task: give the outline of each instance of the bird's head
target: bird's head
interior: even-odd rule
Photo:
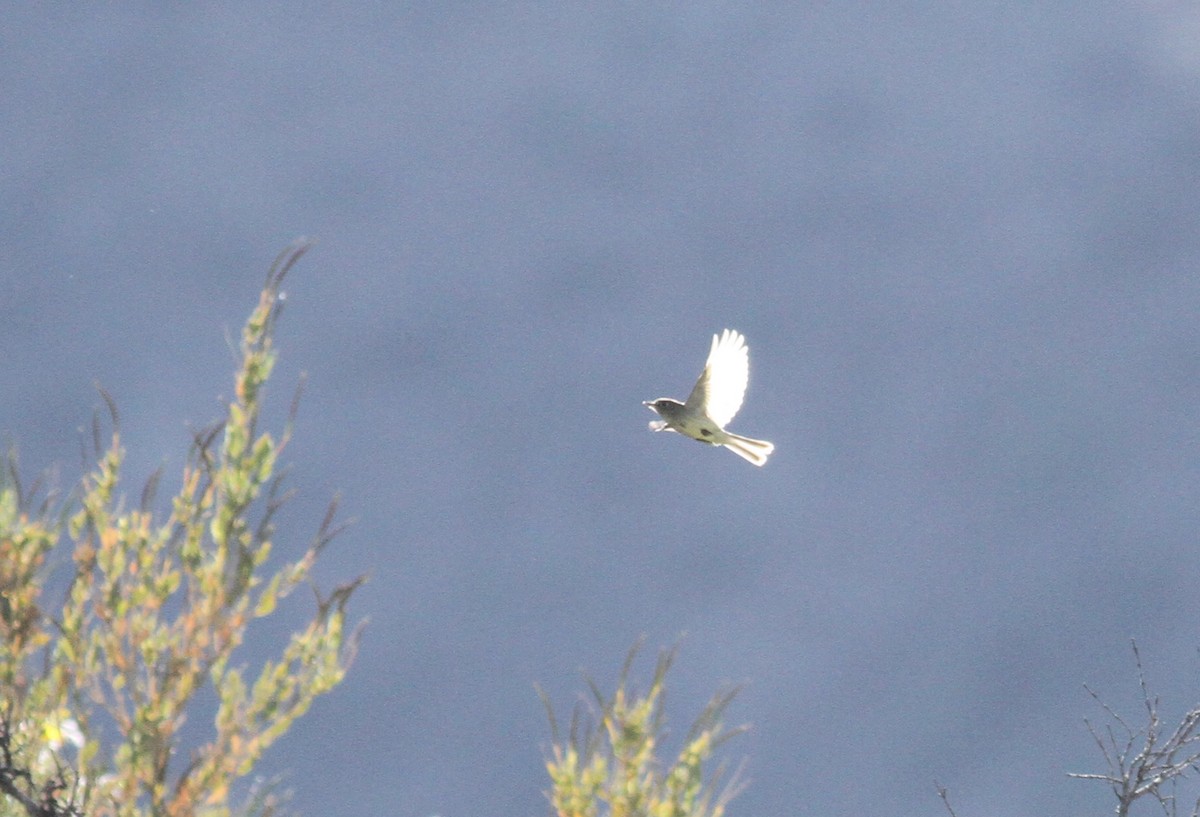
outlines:
[[[644,401],[643,405],[659,414],[663,416],[668,416],[684,406],[677,401],[669,398],[660,398],[652,401]]]

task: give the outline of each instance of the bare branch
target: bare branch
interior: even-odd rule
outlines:
[[[1085,686],[1088,693],[1099,704],[1110,720],[1105,728],[1106,738],[1102,738],[1090,722],[1085,720],[1086,727],[1101,751],[1108,769],[1107,773],[1072,773],[1067,776],[1076,779],[1101,781],[1109,784],[1118,802],[1116,813],[1119,817],[1125,817],[1136,800],[1146,796],[1152,797],[1169,817],[1176,815],[1175,785],[1196,769],[1200,758],[1200,707],[1195,707],[1186,713],[1168,735],[1162,735],[1162,722],[1159,712],[1160,699],[1150,692],[1139,650],[1135,641],[1132,645],[1146,719],[1146,725],[1136,730],[1091,689]],[[1119,729],[1123,734],[1120,740],[1116,735]],[[1200,812],[1200,800],[1195,808]]]
[[[82,813],[75,805],[75,794],[78,783],[77,778],[69,786],[73,794],[63,801],[58,794],[68,788],[66,777],[67,771],[56,761],[57,773],[39,786],[35,782],[32,772],[13,756],[9,716],[6,714],[0,718],[0,792],[17,801],[30,817],[81,817]]]

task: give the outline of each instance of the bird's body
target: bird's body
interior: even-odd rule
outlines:
[[[705,368],[685,404],[669,398],[661,398],[643,403],[663,419],[650,422],[650,429],[675,431],[698,441],[726,447],[757,466],[763,465],[775,448],[772,443],[731,433],[724,429],[741,407],[748,382],[748,350],[743,336],[733,330],[726,329],[721,335],[714,335]]]

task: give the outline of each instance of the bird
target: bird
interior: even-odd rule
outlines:
[[[756,466],[763,466],[774,449],[773,443],[742,436],[726,431],[725,427],[740,409],[748,383],[749,359],[745,338],[736,330],[726,329],[719,335],[714,335],[705,367],[686,401],[682,403],[670,398],[660,398],[642,403],[663,418],[649,423],[652,431],[675,431],[700,442],[725,447]]]

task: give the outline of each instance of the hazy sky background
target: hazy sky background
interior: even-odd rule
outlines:
[[[943,814],[932,781],[948,786],[961,815],[1108,814],[1110,792],[1065,774],[1103,768],[1081,719],[1100,715],[1084,682],[1137,722],[1141,713],[1128,639],[1135,637],[1169,719],[1200,699],[1196,531],[1200,520],[1200,14],[1191,3],[1147,2],[860,4],[295,3],[12,7],[0,35],[0,430],[17,443],[28,476],[56,462],[64,486],[77,477],[79,440],[104,384],[121,406],[130,495],[162,464],[169,493],[194,428],[217,418],[232,385],[230,348],[274,255],[299,234],[320,241],[289,277],[272,411],[281,417],[301,371],[309,378],[289,459],[299,497],[282,519],[277,554],[299,554],[335,491],[357,524],[326,553],[324,583],[371,571],[352,609],[371,621],[357,666],[267,757],[263,773],[286,771],[304,815],[544,815],[548,732],[534,682],[569,710],[587,669],[606,687],[640,633],[651,652],[684,637],[667,704],[677,737],[721,682],[747,683],[728,720],[754,726],[726,755],[748,758],[749,788],[729,809],[732,815]],[[778,445],[764,469],[673,435],[650,435],[642,399],[687,395],[715,331],[740,329],[751,345],[750,393],[732,428]],[[253,663],[310,612],[302,598],[248,646]]]

